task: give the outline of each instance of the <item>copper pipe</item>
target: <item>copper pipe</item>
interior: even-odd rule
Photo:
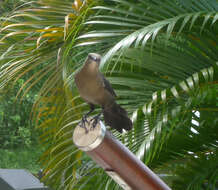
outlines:
[[[106,129],[102,122],[100,122],[95,129],[91,129],[92,125],[88,123],[86,126],[90,132],[86,133],[84,129],[79,126],[76,127],[74,131],[73,138],[74,142],[80,149],[84,151],[98,164],[122,187],[126,190],[170,190],[170,188],[155,174],[143,163],[126,147],[119,141],[108,131]]]

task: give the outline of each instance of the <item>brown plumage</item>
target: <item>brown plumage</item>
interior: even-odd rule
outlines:
[[[90,105],[91,110],[83,117],[85,117],[93,111],[96,105],[100,105],[102,107],[102,111],[104,116],[105,123],[111,127],[122,133],[122,129],[129,130],[132,128],[132,123],[128,116],[126,111],[119,105],[115,101],[116,94],[110,84],[105,78],[101,72],[100,74],[99,68],[101,57],[99,54],[94,53],[90,53],[87,58],[84,65],[80,71],[75,75],[75,82],[81,97]],[[83,118],[82,121],[87,120]]]

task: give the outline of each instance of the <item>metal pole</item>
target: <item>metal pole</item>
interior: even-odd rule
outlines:
[[[79,126],[76,127],[73,134],[73,140],[77,147],[84,151],[98,164],[104,169],[106,173],[112,177],[123,189],[128,190],[170,190],[170,188],[142,162],[108,131],[106,131],[104,124],[100,121],[93,131],[91,122],[85,126],[90,130],[87,134],[84,129]]]

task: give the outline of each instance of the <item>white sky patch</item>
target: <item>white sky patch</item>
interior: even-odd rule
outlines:
[[[194,152],[188,151],[188,154],[194,154]]]
[[[199,118],[200,118],[200,112],[198,111],[197,110],[194,114]]]
[[[199,122],[194,119],[191,120],[193,121],[191,121],[193,125],[198,126],[199,126]],[[190,128],[193,133],[195,134],[199,134],[199,132],[194,128],[192,127]],[[196,117],[200,118],[200,112],[198,111],[193,111]]]
[[[194,126],[199,126],[199,122],[193,119],[192,120],[192,124],[196,125]]]
[[[199,134],[199,132],[192,127],[191,126],[191,131],[196,134]]]

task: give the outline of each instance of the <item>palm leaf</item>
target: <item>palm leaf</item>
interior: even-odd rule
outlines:
[[[121,0],[113,0],[118,3],[118,8],[98,6],[93,8],[102,11],[102,14],[91,17],[91,21],[85,23],[89,25],[100,26],[97,28],[108,28],[107,25],[110,25],[110,29],[104,30],[99,29],[80,36],[79,39],[82,39],[81,45],[86,45],[83,40],[89,41],[87,45],[95,43],[108,43],[107,38],[110,38],[111,47],[104,57],[103,64],[118,52],[130,47],[142,47],[142,49],[150,38],[153,43],[159,33],[164,34],[168,38],[176,33],[178,35],[182,32],[195,32],[200,27],[201,32],[205,27],[209,27],[207,23],[215,24],[217,19],[217,1],[209,1],[202,0],[198,3],[193,2],[191,3],[185,3],[181,0],[174,4],[170,1],[151,1],[152,2],[140,1],[142,4],[137,4]],[[114,16],[110,16],[111,12],[118,14]],[[121,29],[117,29],[117,26],[122,26]],[[127,11],[131,9],[131,12]],[[189,28],[185,27],[189,25]],[[125,36],[121,38],[120,36]]]
[[[89,107],[79,98],[73,79],[74,74],[81,66],[85,58],[90,51],[98,52],[105,55],[103,60],[102,71],[110,81],[118,96],[118,103],[127,109],[134,123],[134,129],[128,133],[120,134],[112,130],[113,134],[123,142],[133,152],[161,176],[167,175],[169,178],[164,178],[173,188],[178,180],[180,187],[187,187],[181,183],[182,179],[179,166],[187,164],[195,174],[194,166],[190,152],[199,156],[199,163],[203,163],[205,159],[204,152],[217,152],[217,120],[212,119],[217,112],[217,45],[217,2],[203,0],[197,1],[148,1],[144,0],[134,1],[113,0],[114,4],[110,6],[101,4],[90,10],[89,5],[94,6],[88,2],[88,7],[80,1],[75,1],[79,6],[68,1],[35,1],[31,8],[27,6],[17,12],[2,23],[1,38],[2,47],[1,66],[1,87],[5,86],[10,80],[25,76],[31,71],[35,71],[26,81],[20,91],[23,95],[42,79],[47,78],[39,93],[33,111],[33,117],[36,121],[42,134],[41,141],[47,148],[40,160],[46,174],[43,179],[48,184],[57,189],[121,189],[98,166],[72,144],[72,130]],[[201,178],[196,177],[196,185],[189,185],[195,187],[205,179],[214,184],[217,175],[208,169],[208,174]],[[211,159],[211,165],[216,166],[215,159]],[[198,126],[192,123],[192,119],[198,122]],[[200,112],[200,118],[195,115],[196,111]],[[173,170],[174,162],[178,171]],[[86,45],[93,45],[87,49]],[[86,21],[85,25],[80,24]],[[187,179],[186,184],[190,183]],[[20,23],[22,19],[26,20]]]

